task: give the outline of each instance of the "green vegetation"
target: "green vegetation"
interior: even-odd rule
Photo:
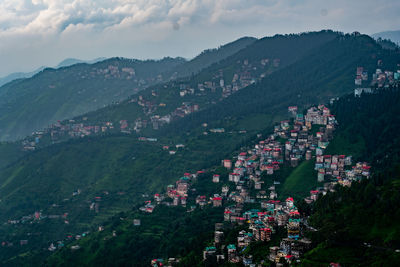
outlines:
[[[395,250],[400,248],[400,228],[398,222],[400,218],[400,197],[399,193],[400,177],[400,163],[399,136],[397,132],[400,126],[399,113],[400,92],[398,88],[382,90],[375,94],[363,95],[360,99],[349,96],[341,99],[333,105],[333,113],[337,115],[340,125],[336,135],[341,138],[336,142],[332,142],[333,148],[330,150],[336,152],[340,149],[340,145],[349,143],[342,140],[361,140],[366,145],[356,153],[356,160],[365,160],[371,163],[374,169],[374,174],[371,179],[360,183],[353,183],[350,188],[337,187],[336,192],[328,194],[317,201],[313,207],[313,214],[310,220],[312,225],[319,230],[311,234],[312,239],[318,244],[315,249],[306,254],[304,263],[313,264],[327,264],[331,262],[339,262],[344,265],[397,266],[400,262],[400,257]],[[351,152],[359,146],[351,146]]]
[[[36,130],[42,129],[52,123],[88,112],[122,100],[146,87],[162,80],[158,80],[157,76],[178,65],[184,63],[183,59],[166,58],[159,61],[144,61],[113,58],[93,64],[79,64],[58,69],[46,69],[31,78],[19,80],[9,83],[0,88],[0,130],[0,136],[2,140],[14,140],[25,136]],[[134,73],[130,72],[133,68]]]
[[[309,195],[310,190],[315,189],[318,185],[316,177],[316,171],[314,171],[314,167],[315,161],[311,160],[309,161],[303,161],[299,166],[295,168],[285,180],[282,186],[281,195],[288,196],[290,195],[296,198],[303,198]]]
[[[135,212],[130,213],[126,215],[122,214],[113,218],[110,223],[103,232],[94,233],[89,237],[75,243],[80,245],[81,249],[71,252],[70,246],[55,254],[47,260],[46,265],[51,266],[64,266],[68,261],[68,265],[103,266],[148,266],[152,258],[158,258],[179,257],[186,256],[190,253],[195,253],[196,255],[194,259],[198,262],[201,257],[202,247],[206,245],[206,242],[212,238],[214,229],[214,223],[221,221],[221,216],[222,212],[221,208],[210,208],[203,210],[197,210],[191,213],[187,213],[185,209],[177,207],[175,208],[166,208],[160,207],[155,209],[154,213],[145,215]],[[141,226],[133,226],[133,219],[141,219]]]
[[[0,169],[0,221],[5,222],[40,211],[44,214],[68,214],[65,219],[53,221],[49,219],[17,224],[0,224],[0,235],[16,244],[20,240],[29,239],[29,244],[0,250],[0,261],[12,265],[24,265],[31,261],[40,264],[49,254],[42,250],[55,240],[65,240],[66,236],[91,231],[91,235],[69,245],[80,244],[81,250],[62,249],[47,260],[48,265],[128,265],[140,259],[139,263],[149,265],[149,257],[184,256],[185,263],[192,266],[199,262],[199,252],[209,240],[214,221],[221,221],[219,209],[196,210],[193,214],[181,209],[156,209],[152,215],[137,214],[136,210],[146,199],[142,195],[164,192],[166,185],[174,182],[185,172],[192,172],[221,165],[221,160],[248,146],[257,134],[270,132],[274,123],[286,117],[288,105],[298,105],[301,110],[311,104],[324,102],[330,98],[352,91],[354,82],[354,71],[358,65],[372,70],[380,57],[389,70],[400,60],[397,50],[384,50],[369,37],[344,35],[327,31],[323,32],[265,38],[251,44],[237,53],[185,80],[189,84],[195,84],[220,69],[230,73],[237,60],[260,60],[264,58],[281,58],[281,65],[257,83],[243,89],[218,103],[215,99],[216,95],[185,97],[184,101],[204,103],[200,111],[173,122],[157,131],[150,130],[141,134],[159,138],[157,142],[139,142],[136,135],[111,134],[68,141],[46,147],[25,155],[19,160],[4,161],[4,168]],[[334,104],[332,113],[339,119],[338,140],[328,147],[332,153],[354,152],[355,156],[373,163],[380,175],[375,176],[376,189],[363,184],[328,195],[315,204],[312,222],[318,228],[324,229],[323,235],[314,237],[317,242],[334,248],[338,244],[325,242],[331,234],[339,241],[337,229],[345,229],[343,233],[351,239],[360,233],[361,210],[369,216],[383,217],[378,211],[388,203],[397,207],[397,190],[388,190],[400,183],[384,184],[385,177],[398,171],[393,163],[398,161],[398,134],[392,129],[398,129],[398,93],[390,91],[378,96],[367,96],[357,99],[346,97]],[[285,165],[275,178],[282,182],[284,191],[302,198],[303,192],[315,186],[316,177],[312,169],[313,161],[302,162],[296,170]],[[130,99],[84,115],[94,123],[104,120],[117,121],[124,118],[133,121],[144,114],[141,108]],[[178,96],[179,82],[171,82],[149,88],[140,93],[145,99],[156,104],[166,102],[164,114],[173,110],[183,101]],[[390,222],[380,225],[377,219],[366,227],[365,240],[378,240],[377,245],[392,248],[397,242],[398,229]],[[59,115],[72,108],[73,102],[57,103],[51,90],[35,95],[41,114],[52,114],[44,104],[51,102]],[[56,75],[69,72],[65,69],[47,70],[32,79],[46,76],[46,86],[60,81]],[[198,186],[199,193],[210,194],[217,187],[205,176]],[[109,86],[132,89],[127,81],[125,85],[111,85],[103,80],[94,79],[90,84],[104,89]],[[3,89],[2,95],[10,94],[8,107],[15,108],[18,95]],[[132,219],[142,217],[142,227],[132,227]],[[20,112],[38,115],[27,104]],[[162,149],[165,144],[178,152],[174,156]],[[210,133],[210,128],[225,128],[225,133]],[[258,257],[263,257],[259,247],[249,248]],[[98,212],[88,209],[93,202],[99,204]],[[105,225],[105,231],[93,233],[99,225]],[[24,87],[25,81],[17,81],[12,85]],[[364,195],[377,200],[374,207]],[[121,65],[130,63],[120,59],[113,59]],[[357,215],[347,228],[348,220],[353,214]],[[71,88],[79,82],[73,79],[71,75]],[[10,125],[21,125],[19,121],[12,120]],[[217,168],[225,180],[227,173]],[[318,261],[316,255],[306,259]],[[176,144],[184,144],[183,148],[176,149]],[[341,147],[356,143],[346,150]],[[373,207],[373,212],[364,212],[369,207]],[[349,207],[348,203],[364,203]],[[114,230],[117,236],[109,238]],[[87,68],[78,64],[74,68]],[[103,93],[108,98],[115,95]],[[14,160],[21,156],[16,152]],[[364,143],[367,150],[361,151]],[[80,86],[89,85],[83,81]],[[4,114],[4,121],[10,119]],[[206,122],[208,127],[200,126]],[[384,160],[387,153],[389,160]]]
[[[183,77],[192,75],[196,74],[203,69],[211,65],[227,58],[235,54],[239,51],[252,44],[258,40],[252,37],[244,37],[237,40],[222,46],[218,48],[212,49],[208,49],[204,51],[199,55],[194,58],[190,61],[183,65],[175,67],[172,72],[176,72],[179,77]]]

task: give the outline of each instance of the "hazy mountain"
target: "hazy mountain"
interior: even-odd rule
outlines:
[[[372,37],[376,38],[389,39],[395,43],[399,45],[400,43],[400,30],[396,30],[398,31],[385,31],[373,34]]]
[[[44,66],[41,67],[31,72],[20,72],[12,73],[4,77],[0,78],[0,87],[5,84],[14,80],[19,79],[25,78],[29,78],[40,72],[46,68],[48,68]],[[103,57],[92,60],[83,60],[71,58],[66,59],[59,63],[55,68],[65,67],[73,65],[79,63],[84,63],[91,64],[107,59]]]
[[[232,55],[255,41],[255,38],[245,37],[215,49],[206,50],[192,60],[187,61],[182,58],[170,59],[165,59],[158,61],[142,61],[126,59],[115,59],[104,60],[100,58],[90,61],[84,61],[72,58],[64,60],[54,69],[43,69],[36,73],[29,74],[36,75],[29,79],[18,80],[9,83],[0,88],[0,109],[4,112],[0,120],[0,140],[13,140],[23,137],[35,130],[41,129],[56,121],[72,117],[103,107],[116,101],[120,101],[153,84],[198,72],[203,69]],[[134,70],[132,75],[125,71],[128,67]],[[113,68],[119,68],[115,75],[109,73],[113,72]]]
[[[254,43],[258,39],[251,37],[244,37],[237,40],[227,44],[223,45],[218,48],[204,50],[202,53],[186,63],[174,69],[172,72],[176,72],[178,77],[182,77],[191,75],[197,73],[203,69],[228,57],[232,55]]]
[[[46,67],[43,66],[31,72],[20,72],[12,73],[4,77],[0,78],[0,86],[2,86],[14,80],[19,79],[25,78],[29,78],[46,68]]]
[[[75,64],[82,63],[93,64],[107,59],[105,57],[101,57],[91,60],[83,60],[72,58],[68,58],[59,63],[55,68],[58,68],[71,66]]]
[[[17,80],[0,87],[0,108],[2,115],[0,119],[0,140],[13,140],[27,135],[36,130],[41,129],[54,122],[82,114],[105,106],[116,101],[120,101],[133,94],[153,84],[163,81],[162,73],[185,62],[182,58],[166,58],[158,61],[150,60],[144,61],[118,58],[114,58],[93,64],[83,63],[57,69],[46,68],[31,78]]]

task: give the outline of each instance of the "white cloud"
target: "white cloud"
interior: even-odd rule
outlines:
[[[400,18],[397,14],[400,9],[400,2],[396,0],[383,0],[378,3],[373,0],[337,0],[333,1],[313,0],[0,0],[0,57],[9,64],[0,63],[0,75],[15,70],[21,70],[26,67],[54,64],[66,57],[91,57],[115,55],[137,57],[161,57],[161,54],[191,56],[203,49],[212,47],[245,35],[255,35],[260,37],[268,34],[297,32],[327,28],[346,31],[358,30],[362,32],[371,33],[382,30],[394,29],[400,25]]]

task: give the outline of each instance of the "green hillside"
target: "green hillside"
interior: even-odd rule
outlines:
[[[336,193],[329,193],[313,204],[311,222],[319,230],[310,234],[315,243],[315,248],[306,254],[303,265],[307,266],[326,265],[333,262],[351,266],[359,265],[388,266],[397,266],[400,260],[399,256],[394,251],[399,245],[399,228],[397,223],[399,199],[398,191],[399,183],[399,151],[395,150],[389,157],[392,168],[380,167],[379,163],[373,166],[379,170],[372,180],[353,184],[351,188],[338,187]],[[80,246],[79,251],[71,251],[70,247],[62,249],[49,257],[46,263],[50,266],[64,266],[67,262],[77,265],[83,264],[92,266],[106,262],[111,265],[110,259],[119,259],[112,264],[120,266],[132,265],[137,266],[146,266],[153,257],[166,258],[173,256],[181,258],[181,266],[202,266],[201,249],[211,244],[213,224],[222,218],[214,217],[216,209],[204,210],[197,210],[193,213],[188,213],[176,208],[159,208],[152,214],[145,215],[134,211],[127,212],[109,221],[103,232],[97,232],[83,240],[71,243]],[[373,142],[379,140],[389,132],[399,128],[398,118],[392,115],[398,112],[400,91],[396,89],[356,98],[348,96],[342,98],[333,106],[333,111],[338,113],[340,126],[335,135],[340,136],[347,135],[347,130],[361,119],[367,123],[363,127],[363,133],[367,133],[375,128],[383,116],[389,119],[380,125],[384,127],[382,135],[364,136]],[[288,176],[284,185],[286,193],[308,192],[310,184],[304,184],[305,188],[295,188],[294,184],[303,184],[296,179],[304,179],[307,174],[315,181],[315,174],[306,172],[312,169],[313,161],[305,161]],[[380,144],[387,149],[398,146],[398,139],[387,138]],[[232,238],[239,230],[234,228],[228,231],[224,244],[235,243]],[[132,219],[142,219],[142,226],[132,226]],[[341,117],[352,109],[358,110],[357,115]],[[265,258],[268,253],[259,250],[261,258]],[[130,240],[140,240],[138,244],[133,244]],[[207,184],[209,182],[199,180],[197,183]],[[265,249],[264,244],[259,244],[261,249]],[[396,176],[391,174],[392,170],[396,171]],[[370,154],[362,154],[368,159]],[[277,241],[271,240],[270,246]],[[199,185],[195,184],[196,188],[203,188]],[[207,181],[212,178],[208,175]],[[335,145],[337,149],[342,148]]]
[[[355,156],[357,160],[363,159],[371,163],[375,171],[371,179],[347,188],[338,188],[337,192],[328,194],[316,202],[313,208],[313,214],[310,220],[312,224],[319,231],[312,234],[317,246],[305,256],[306,262],[313,265],[334,262],[350,266],[362,265],[375,266],[397,266],[400,262],[400,256],[394,251],[400,247],[399,208],[400,155],[399,144],[400,140],[397,132],[400,128],[399,114],[400,93],[399,88],[383,90],[376,94],[368,94],[358,98],[350,96],[341,99],[333,106],[340,124],[337,134],[340,139],[335,138],[328,148],[333,153],[347,149],[358,152]],[[359,147],[356,140],[362,140],[365,146]]]
[[[174,111],[184,103],[198,104],[201,111],[187,116],[174,122],[160,131],[159,135],[198,127],[202,122],[219,121],[228,116],[239,114],[237,119],[252,114],[254,118],[256,113],[261,115],[277,109],[277,105],[280,105],[280,111],[286,111],[287,105],[299,102],[293,90],[310,90],[305,87],[306,81],[321,87],[322,94],[317,100],[322,101],[331,96],[337,95],[336,91],[344,92],[352,90],[351,82],[347,88],[338,88],[334,85],[325,83],[325,81],[340,83],[339,79],[345,79],[347,83],[353,79],[353,69],[341,75],[340,70],[334,71],[336,66],[322,64],[325,51],[311,52],[315,49],[331,45],[324,50],[332,49],[331,54],[346,53],[355,47],[334,46],[337,44],[330,44],[334,38],[339,38],[340,34],[329,31],[323,31],[314,33],[271,37],[260,39],[233,55],[203,70],[196,75],[160,85],[153,86],[140,93],[143,100],[151,105],[152,111],[146,112],[144,108],[138,105],[138,99],[134,97],[119,104],[110,106],[85,115],[89,121],[98,122],[126,120],[131,123],[139,118],[149,120],[151,116],[163,116]],[[250,73],[252,78],[258,82],[226,98],[221,97],[221,89],[218,85],[222,78],[228,86],[232,84],[231,80],[234,73]],[[197,86],[206,82],[217,84],[215,90],[198,91]],[[181,86],[194,89],[194,93],[180,97]],[[312,64],[304,76],[295,73],[303,70],[305,64]],[[269,59],[270,63],[262,68],[261,60]],[[359,58],[346,58],[344,62],[352,61],[356,62]],[[314,99],[303,99],[299,100],[307,103],[313,103]],[[272,59],[279,59],[279,65],[273,66]],[[251,66],[251,70],[247,70],[244,60]],[[315,72],[320,72],[321,76],[314,77]],[[159,134],[156,132],[144,131],[144,133]],[[358,57],[362,57],[362,51],[359,52]],[[261,74],[265,74],[265,78],[260,78]],[[297,79],[301,79],[301,84],[299,84]],[[309,95],[316,96],[311,91]],[[327,73],[331,76],[323,76]],[[286,79],[293,76],[294,79]],[[351,41],[346,39],[346,43]],[[332,56],[333,61],[336,56]]]
[[[373,70],[378,59],[382,59],[386,68],[393,69],[400,60],[399,52],[395,50],[385,50],[369,37],[348,35],[324,31],[317,33],[271,37],[257,41],[237,53],[189,78],[156,85],[146,89],[138,96],[76,118],[77,122],[97,123],[111,121],[117,126],[120,120],[128,120],[129,124],[140,117],[149,121],[156,115],[163,116],[172,112],[184,102],[197,103],[200,107],[198,112],[193,112],[162,126],[158,130],[147,127],[137,133],[123,134],[118,130],[95,136],[66,140],[57,144],[48,145],[22,156],[20,160],[0,170],[0,220],[7,223],[0,225],[0,234],[8,241],[16,244],[21,240],[30,239],[29,244],[22,246],[10,246],[0,252],[0,261],[10,264],[25,264],[33,259],[44,260],[41,252],[53,242],[88,231],[95,231],[99,225],[115,223],[115,227],[108,228],[104,235],[109,235],[115,229],[128,232],[110,243],[101,241],[100,247],[103,254],[118,255],[121,245],[138,234],[137,229],[130,229],[131,223],[117,223],[127,217],[131,221],[133,214],[128,211],[148,200],[141,195],[164,192],[167,185],[174,182],[185,172],[192,172],[220,165],[220,160],[241,149],[245,149],[260,134],[270,133],[274,123],[286,118],[288,105],[298,105],[300,109],[312,104],[325,102],[332,98],[351,92],[354,88],[354,75],[357,65]],[[266,76],[254,76],[256,82],[222,98],[220,87],[203,93],[180,96],[181,90],[209,81],[221,81],[220,68],[223,74],[241,70],[250,64],[258,64],[253,75],[261,74],[260,61],[266,57],[281,59],[281,65],[265,67]],[[168,222],[160,222],[159,233],[171,236],[168,228],[180,226],[183,220],[196,220],[205,213],[194,214],[192,219],[185,211],[178,214],[161,214]],[[284,186],[287,193],[300,193],[295,185],[310,177],[309,163],[302,163],[299,168],[293,170]],[[159,244],[148,235],[153,226],[149,224],[141,237],[149,248],[148,255],[154,255],[168,248],[175,253],[177,249],[167,242]],[[68,214],[55,220],[49,218],[41,220],[27,219],[23,221],[23,216],[32,216],[36,211],[46,215],[57,215]],[[121,251],[121,264],[131,259],[128,251]],[[85,250],[75,261],[82,264],[88,252]],[[154,137],[158,140],[138,141],[140,136]],[[62,69],[43,72],[52,80],[50,73],[59,73]],[[199,237],[195,244],[205,244],[207,238]],[[133,245],[129,248],[139,250],[132,257],[140,256],[140,249]],[[156,221],[158,212],[150,216],[150,221]],[[175,242],[179,243],[187,237],[183,234],[185,238],[178,236]],[[224,132],[211,132],[213,128],[224,129]],[[336,109],[339,120],[345,116]],[[105,241],[102,232],[95,237]],[[315,185],[307,181],[303,188]],[[177,255],[185,255],[188,251],[178,251]],[[93,82],[108,83],[93,78]],[[61,259],[57,253],[55,263]],[[129,64],[124,59],[119,64]],[[88,208],[93,204],[98,210]],[[205,225],[207,231],[213,227]],[[248,65],[242,61],[248,58]],[[339,140],[347,140],[347,135]],[[88,258],[87,263],[95,263]],[[242,62],[237,66],[237,59]],[[177,144],[184,144],[180,149]]]
[[[79,64],[58,69],[46,69],[31,78],[14,81],[0,88],[0,136],[2,140],[13,140],[24,137],[33,131],[42,129],[52,123],[88,112],[122,100],[131,95],[151,85],[169,78],[160,76],[164,72],[180,64],[185,63],[183,59],[166,58],[158,61],[144,61],[116,58],[93,64]]]
[[[180,77],[191,75],[236,53],[252,43],[257,39],[249,37],[245,37],[215,49],[206,50],[198,56],[189,61],[179,58],[165,58],[161,60],[150,60],[144,61],[119,58],[108,59],[94,64],[76,64],[72,66],[55,69],[47,68],[31,78],[16,80],[0,88],[0,140],[14,140],[24,137],[34,131],[40,130],[57,121],[73,117],[119,102],[136,93],[152,85]]]
[[[205,68],[211,65],[227,58],[235,54],[239,51],[254,43],[258,39],[251,37],[244,37],[237,40],[227,44],[223,45],[218,48],[204,50],[203,52],[191,60],[180,66],[178,66],[172,70],[170,74],[177,73],[177,77],[183,77],[192,75],[196,74]]]
[[[334,97],[354,91],[354,73],[358,65],[373,71],[376,66],[377,59],[382,59],[387,69],[395,69],[400,57],[400,51],[384,50],[371,38],[365,35],[360,36],[342,35],[306,53],[303,58],[288,66],[274,72],[267,76],[258,83],[252,85],[221,101],[221,103],[203,111],[191,115],[165,128],[165,134],[184,129],[188,130],[205,122],[213,121],[226,117],[250,117],[256,114],[268,113],[280,111],[284,113],[289,105],[296,105],[301,108],[306,107],[314,103],[323,103]]]

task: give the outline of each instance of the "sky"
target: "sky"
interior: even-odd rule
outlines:
[[[0,0],[0,77],[16,71],[31,71],[42,66],[54,66],[66,58],[77,58],[87,60],[96,58],[117,56],[142,59],[158,59],[166,56],[192,58],[205,49],[217,47],[244,36],[264,37],[280,34],[330,29],[346,32],[357,31],[368,34],[389,30],[400,30],[400,1],[396,0],[223,0],[45,0]]]

